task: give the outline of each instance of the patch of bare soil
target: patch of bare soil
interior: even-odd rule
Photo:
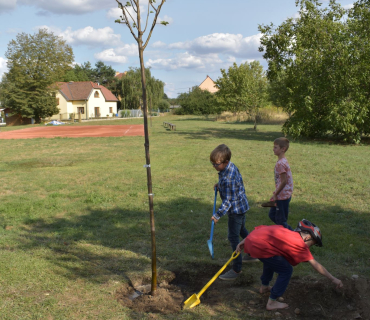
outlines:
[[[265,307],[269,294],[260,294],[258,280],[244,274],[235,281],[230,283],[217,279],[200,298],[202,304],[216,310],[222,305],[232,308],[242,305],[242,313],[255,319],[329,319],[348,320],[357,319],[370,320],[370,280],[362,278],[355,279],[341,278],[344,284],[342,289],[337,290],[333,284],[326,278],[298,277],[293,277],[284,296],[279,298],[290,305],[288,309],[273,311],[266,311]],[[175,314],[180,312],[184,301],[193,294],[199,292],[218,270],[205,269],[198,265],[199,269],[193,267],[193,271],[199,270],[198,273],[181,272],[174,275],[174,279],[168,283],[164,281],[158,284],[158,288],[155,296],[150,296],[150,285],[142,285],[135,288],[127,284],[116,292],[116,299],[123,305],[137,312],[168,314]],[[143,294],[138,297],[134,290],[140,290]]]
[[[151,284],[147,285],[139,286],[135,289],[129,285],[125,285],[116,292],[116,298],[121,304],[137,312],[169,314],[177,313],[181,310],[182,304],[184,300],[184,296],[180,288],[174,285],[171,285],[164,281],[157,286],[156,295],[150,295]]]

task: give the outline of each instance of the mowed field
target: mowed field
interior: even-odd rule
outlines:
[[[151,245],[144,144],[143,136],[118,137],[44,138],[10,140],[1,140],[0,185],[0,303],[1,319],[269,319],[274,319],[274,313],[250,313],[248,292],[258,287],[261,265],[243,266],[243,277],[238,286],[238,295],[232,302],[226,298],[215,306],[211,302],[211,295],[206,295],[199,306],[191,310],[168,313],[164,311],[141,312],[125,306],[117,296],[127,284],[137,286],[150,283],[151,273]],[[255,133],[252,124],[217,122],[200,117],[167,116],[154,118],[149,123],[151,164],[153,185],[159,282],[172,282],[182,288],[176,277],[186,274],[189,283],[201,274],[204,279],[211,279],[215,273],[230,257],[231,251],[227,238],[227,218],[222,219],[216,226],[214,238],[215,260],[211,260],[207,245],[214,197],[213,186],[217,181],[217,172],[209,163],[209,154],[218,145],[225,142],[232,151],[232,161],[240,168],[251,208],[248,213],[246,227],[250,231],[257,225],[272,224],[268,217],[268,210],[259,205],[269,199],[274,189],[273,171],[276,158],[272,153],[273,140],[281,135],[281,125],[260,125]],[[292,141],[287,156],[292,169],[294,184],[294,196],[290,204],[291,212],[288,222],[293,226],[303,217],[319,225],[323,233],[324,247],[311,250],[315,257],[334,275],[344,280],[356,275],[360,281],[368,282],[370,278],[369,205],[370,186],[369,165],[370,145],[342,145],[326,141],[301,141]],[[295,267],[294,276],[302,280],[324,280],[305,263]],[[108,125],[141,125],[143,119],[116,121]],[[163,121],[175,123],[177,131],[171,131],[162,126]],[[199,291],[207,281],[202,281],[190,288]],[[233,284],[227,284],[227,290],[233,290]],[[349,299],[344,293],[337,298]]]

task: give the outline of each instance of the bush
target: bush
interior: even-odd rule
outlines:
[[[166,100],[165,101],[164,99],[160,101],[158,105],[158,110],[159,108],[160,112],[164,112],[168,111],[170,107],[170,103]]]
[[[203,115],[219,113],[221,112],[221,109],[217,103],[214,94],[213,94],[206,90],[202,90],[196,87],[189,93],[182,93],[178,98],[179,105],[182,106],[174,112],[177,114],[186,114]]]

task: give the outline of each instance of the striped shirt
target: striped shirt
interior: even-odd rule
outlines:
[[[248,201],[246,195],[242,177],[237,167],[230,161],[225,169],[218,173],[219,175],[218,189],[222,200],[222,203],[220,207],[214,215],[217,220],[227,213],[228,214],[243,214],[249,210],[249,206]]]

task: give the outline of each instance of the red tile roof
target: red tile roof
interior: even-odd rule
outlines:
[[[121,72],[116,72],[116,73],[115,77],[119,79],[123,78],[121,77],[125,75],[126,75],[127,72],[119,73]]]
[[[106,101],[119,101],[110,90],[101,85],[99,85],[90,81],[84,81],[82,82],[61,82],[57,83],[58,89],[63,95],[67,101],[76,100],[88,100],[94,88],[95,89],[100,89]]]

